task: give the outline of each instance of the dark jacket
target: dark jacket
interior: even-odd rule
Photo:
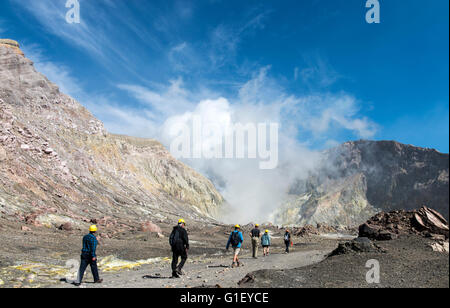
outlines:
[[[182,252],[187,249],[189,249],[189,242],[188,235],[186,229],[178,225],[174,227],[172,232],[169,238],[169,243],[171,246],[173,252]]]
[[[287,232],[286,231],[284,237],[283,237],[285,242],[290,242],[291,240],[291,234]],[[287,240],[286,238],[287,236]]]
[[[251,230],[251,236],[254,237],[258,237],[259,239],[260,235],[260,229],[256,228],[255,228]]]
[[[89,234],[84,236],[83,239],[83,243],[82,254],[86,256],[91,258],[95,258],[96,256],[96,250],[98,243],[97,238],[91,233]]]

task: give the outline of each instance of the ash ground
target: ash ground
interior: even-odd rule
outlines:
[[[243,287],[269,287],[273,285],[282,288],[401,288],[449,288],[449,254],[432,251],[429,246],[432,241],[417,235],[405,235],[391,241],[380,241],[375,243],[386,252],[352,253],[329,257],[316,264],[292,270],[261,270],[251,273],[254,278],[253,282],[243,285]],[[368,284],[366,280],[366,274],[369,270],[366,266],[366,261],[376,259],[380,265],[380,284]]]
[[[433,252],[426,244],[426,239],[418,237],[406,237],[395,241],[378,243],[388,252],[367,254],[350,254],[328,258],[327,255],[336,248],[342,239],[330,237],[313,236],[293,239],[295,244],[290,254],[283,254],[284,250],[282,231],[272,227],[273,245],[270,256],[264,258],[260,255],[258,259],[252,259],[250,253],[250,237],[244,230],[245,242],[241,260],[245,266],[235,269],[230,268],[232,254],[226,252],[225,247],[230,229],[229,225],[204,226],[188,227],[191,244],[188,261],[184,269],[186,274],[180,279],[170,279],[170,260],[171,254],[167,238],[172,226],[161,226],[165,237],[161,238],[154,234],[142,232],[130,231],[119,234],[112,239],[101,239],[98,250],[99,262],[106,257],[130,261],[154,259],[154,263],[122,269],[114,268],[110,272],[101,267],[101,273],[104,283],[100,285],[92,284],[92,277],[88,270],[83,288],[100,288],[104,287],[125,288],[129,287],[152,288],[228,287],[232,288],[239,287],[238,283],[249,273],[255,276],[255,281],[241,285],[246,287],[370,287],[365,280],[366,271],[365,264],[368,259],[379,259],[382,268],[381,283],[378,287],[448,287],[449,263],[448,254]],[[20,225],[4,221],[0,235],[0,287],[37,287],[76,288],[69,283],[59,281],[69,275],[69,271],[65,270],[67,260],[78,260],[80,255],[82,231],[64,231],[36,228],[29,232],[20,231]]]

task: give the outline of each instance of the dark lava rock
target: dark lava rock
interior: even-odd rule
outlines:
[[[336,255],[340,255],[352,253],[373,252],[385,252],[381,248],[372,242],[369,238],[365,237],[359,237],[352,241],[343,243],[340,243],[338,247],[334,251],[330,253],[329,257],[335,256]]]
[[[238,282],[239,287],[240,286],[248,283],[253,283],[255,280],[255,276],[251,274],[247,274],[243,279]]]
[[[398,235],[415,234],[419,234],[426,237],[432,237],[436,235],[444,236],[447,240],[449,235],[449,228],[448,223],[442,215],[435,211],[424,206],[421,209],[412,211],[405,211],[381,212],[374,216],[359,227],[359,237],[366,237],[373,240],[378,240],[382,241],[396,239]]]
[[[359,236],[362,237],[372,238],[376,237],[380,230],[380,228],[372,225],[367,224],[369,223],[365,223],[359,227]]]
[[[380,241],[392,240],[398,237],[397,235],[388,231],[384,230],[379,232],[377,237],[376,239]]]

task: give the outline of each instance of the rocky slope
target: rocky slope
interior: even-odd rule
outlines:
[[[104,128],[102,123],[91,115],[84,107],[70,97],[60,92],[57,86],[35,70],[31,61],[24,56],[16,42],[8,40],[0,40],[0,219],[21,220],[30,224],[54,227],[68,222],[74,226],[88,224],[91,219],[98,219],[106,225],[136,226],[140,222],[148,220],[171,223],[178,216],[199,220],[210,220],[219,213],[224,200],[209,180],[173,158],[158,141],[109,134]]]
[[[323,161],[319,168],[308,177],[307,181],[298,181],[291,189],[288,200],[275,214],[275,221],[280,224],[311,224],[322,223],[334,225],[356,226],[364,222],[378,212],[382,211],[403,210],[413,210],[425,205],[436,210],[441,213],[448,219],[449,211],[449,156],[432,149],[421,148],[402,144],[392,141],[357,141],[347,143],[323,153]]]

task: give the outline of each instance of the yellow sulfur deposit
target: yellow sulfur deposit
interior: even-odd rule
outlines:
[[[163,261],[167,261],[165,260],[169,258],[151,258],[146,260],[130,261],[122,260],[117,258],[113,256],[108,256],[99,260],[98,265],[100,270],[105,272],[118,271],[126,269],[132,269],[144,265],[151,264]]]
[[[47,284],[52,284],[56,283],[61,279],[75,279],[78,269],[78,264],[74,265],[74,264],[63,266],[51,264],[47,264],[36,262],[25,262],[20,264],[3,268],[0,269],[0,276],[8,282],[15,282],[17,287],[26,287],[25,283],[30,287],[36,287],[42,283]],[[122,260],[116,257],[111,255],[99,259],[98,266],[101,272],[114,272],[133,269],[145,265],[166,262],[170,262],[170,258],[162,258],[160,257],[143,260],[133,261]],[[0,285],[5,285],[4,281],[0,279]]]
[[[70,274],[70,269],[62,266],[54,265],[48,265],[41,263],[31,263],[27,264],[24,264],[16,266],[12,266],[11,268],[33,274],[40,277],[44,276],[50,278],[63,278]]]

